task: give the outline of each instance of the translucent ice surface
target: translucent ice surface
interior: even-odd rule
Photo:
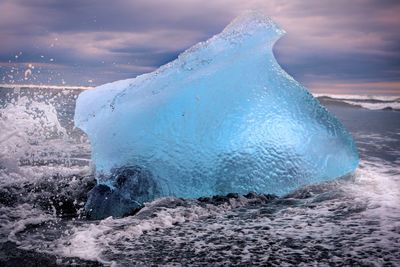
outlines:
[[[130,79],[103,85],[84,92],[78,98],[75,117],[75,124],[89,135],[92,147],[92,158],[96,167],[96,178],[103,189],[94,191],[89,208],[96,210],[101,203],[102,192],[106,191],[106,200],[114,199],[128,210],[137,204],[161,196],[173,196],[191,198],[234,192],[245,193],[252,191],[282,195],[304,185],[333,179],[351,172],[358,166],[358,154],[352,138],[340,122],[327,111],[307,90],[284,71],[275,60],[272,50],[273,44],[285,33],[275,23],[262,14],[252,12],[237,18],[219,34],[187,50],[176,59],[153,72]],[[111,215],[123,215],[121,210]],[[115,204],[105,203],[111,207]]]

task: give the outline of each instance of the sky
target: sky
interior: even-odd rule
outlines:
[[[0,83],[71,85],[93,86],[121,79],[131,78],[156,69],[160,66],[176,58],[178,54],[200,41],[204,41],[221,31],[235,17],[248,10],[260,10],[270,17],[288,33],[275,44],[274,52],[278,61],[287,72],[313,92],[322,93],[387,94],[400,94],[400,0],[248,0],[112,0],[0,0]]]

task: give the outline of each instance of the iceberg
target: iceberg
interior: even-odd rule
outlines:
[[[274,44],[285,32],[269,18],[259,12],[251,12],[238,17],[219,34],[186,50],[175,60],[150,73],[131,79],[109,83],[81,93],[76,102],[75,124],[89,136],[98,187],[92,190],[85,208],[93,219],[127,214],[147,201],[164,196],[187,198],[226,194],[233,192],[243,194],[252,192],[282,195],[307,184],[331,180],[353,172],[358,166],[359,157],[353,138],[340,122],[323,107],[306,89],[283,70],[274,57],[272,50]]]

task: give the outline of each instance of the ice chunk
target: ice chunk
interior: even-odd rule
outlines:
[[[219,34],[204,42],[197,44],[183,53],[175,60],[150,73],[132,79],[106,84],[84,92],[78,98],[75,117],[75,124],[89,135],[92,147],[92,158],[95,164],[98,183],[109,187],[118,196],[122,187],[117,185],[115,170],[137,168],[149,174],[152,180],[137,190],[125,190],[124,196],[139,202],[151,200],[159,196],[173,196],[191,198],[234,192],[239,193],[255,192],[282,195],[303,185],[333,179],[351,172],[358,166],[358,154],[352,138],[339,121],[315,100],[309,92],[282,69],[273,56],[272,47],[284,32],[272,21],[261,13],[251,12],[236,19]]]

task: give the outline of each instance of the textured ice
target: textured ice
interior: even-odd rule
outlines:
[[[273,44],[285,33],[273,21],[259,13],[251,12],[236,19],[219,34],[187,50],[176,59],[153,72],[130,79],[103,85],[84,92],[78,97],[75,118],[75,124],[89,135],[92,147],[92,158],[95,164],[98,183],[102,186],[102,190],[94,189],[86,208],[98,213],[97,218],[109,215],[122,215],[143,202],[162,196],[173,196],[190,198],[235,192],[240,193],[255,192],[282,195],[304,185],[333,179],[351,173],[358,166],[358,155],[353,139],[340,122],[327,111],[307,90],[284,71],[275,60],[272,50]],[[119,204],[124,207],[115,212],[106,211]]]

